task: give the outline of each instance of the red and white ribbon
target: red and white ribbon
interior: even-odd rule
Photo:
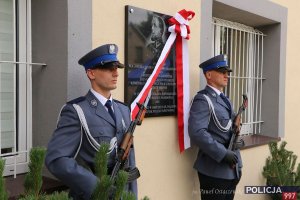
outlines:
[[[178,137],[180,152],[181,152],[190,147],[190,140],[187,127],[188,127],[189,103],[189,73],[188,50],[187,41],[189,38],[190,30],[188,22],[194,17],[195,13],[191,11],[186,11],[184,9],[175,14],[175,16],[169,19],[170,26],[169,29],[170,35],[167,40],[159,58],[152,73],[145,84],[143,88],[131,105],[131,118],[135,119],[139,109],[136,103],[143,103],[156,80],[170,52],[172,46],[176,38],[176,65],[177,87],[177,104],[178,126]],[[177,38],[177,35],[182,36]]]

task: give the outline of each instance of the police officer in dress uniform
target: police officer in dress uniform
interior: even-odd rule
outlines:
[[[228,75],[232,70],[228,67],[226,55],[218,55],[200,64],[207,82],[207,86],[202,90],[197,93],[191,106],[189,120],[188,124],[190,137],[193,144],[199,147],[199,151],[193,167],[198,171],[198,175],[200,183],[200,188],[201,200],[230,200],[234,198],[234,193],[241,176],[242,162],[239,149],[232,151],[227,149],[232,133],[231,129],[232,121],[235,116],[232,106],[228,98],[222,92],[224,87],[227,86],[228,80]]]
[[[108,164],[108,172],[111,172],[115,163],[117,146],[121,143],[124,134],[130,123],[130,111],[128,107],[122,103],[112,98],[111,91],[117,88],[118,68],[124,68],[124,65],[119,62],[117,58],[118,47],[114,44],[106,44],[95,49],[88,53],[80,59],[78,63],[84,66],[88,77],[91,83],[91,88],[86,95],[68,102],[63,107],[59,116],[57,127],[48,145],[47,153],[45,163],[50,172],[64,183],[70,188],[69,196],[75,199],[82,199],[86,200],[90,199],[92,193],[95,188],[97,182],[97,178],[93,173],[95,168],[94,163],[95,154],[99,147],[104,142],[110,144],[110,150]],[[132,148],[130,155],[129,162],[130,167],[135,167],[135,161],[134,152]],[[128,189],[136,194],[137,190],[136,180],[128,185]],[[84,163],[84,167],[81,163]]]

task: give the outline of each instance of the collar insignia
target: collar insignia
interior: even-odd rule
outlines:
[[[92,104],[90,105],[97,106],[97,102],[94,98],[93,101],[92,99],[90,103]]]

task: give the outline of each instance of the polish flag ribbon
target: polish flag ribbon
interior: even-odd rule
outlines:
[[[143,103],[156,80],[170,52],[172,46],[175,41],[176,47],[176,67],[177,89],[177,105],[178,127],[178,139],[180,152],[181,152],[190,147],[190,140],[187,127],[188,126],[189,104],[189,70],[188,47],[187,41],[190,37],[190,33],[189,22],[194,16],[196,14],[192,11],[187,11],[183,9],[170,18],[168,21],[170,25],[168,29],[170,34],[167,40],[159,58],[156,64],[152,73],[149,77],[141,91],[134,101],[131,104],[131,120],[135,119],[139,109],[137,103]]]

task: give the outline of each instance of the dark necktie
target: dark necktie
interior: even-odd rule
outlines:
[[[226,102],[226,104],[230,110],[231,113],[231,105],[228,98],[222,93],[221,92],[220,96],[224,102],[225,104]]]
[[[107,107],[109,113],[115,122],[116,122],[116,118],[114,113],[112,109],[112,102],[110,100],[107,100],[106,104],[105,102],[105,106]]]

